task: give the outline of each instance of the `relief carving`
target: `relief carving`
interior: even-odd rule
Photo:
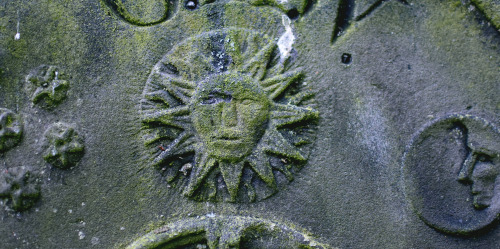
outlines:
[[[30,167],[21,166],[23,167],[16,167],[2,170],[0,173],[0,198],[6,198],[10,200],[6,203],[11,205],[13,210],[20,211],[25,210],[33,206],[40,195],[40,180],[37,174],[32,171]]]
[[[500,31],[500,1],[496,0],[471,0],[471,1],[484,15],[489,22],[495,27],[497,31]]]
[[[133,0],[103,0],[110,8],[114,12],[125,21],[131,24],[139,26],[149,26],[158,24],[170,19],[179,11],[194,11],[206,5],[214,3],[219,3],[223,1],[209,0],[184,0],[180,1],[176,0],[172,1],[162,0],[145,1]],[[313,3],[313,1],[305,0],[290,0],[286,1],[274,0],[259,1],[253,0],[238,0],[234,2],[242,2],[254,6],[269,6],[278,9],[284,13],[291,19],[296,19],[305,13]]]
[[[172,15],[173,11],[176,7],[177,1],[157,0],[148,1],[120,0],[104,0],[104,2],[110,6],[116,13],[126,21],[132,24],[140,26],[144,26],[153,25],[162,22],[166,20]]]
[[[13,147],[19,143],[21,139],[23,128],[22,123],[20,117],[10,110],[4,108],[0,108],[0,152],[3,152]]]
[[[361,21],[368,16],[374,11],[383,5],[387,0],[339,0],[338,3],[337,14],[331,41],[333,43],[340,37],[344,34],[352,27],[354,23]],[[394,0],[406,5],[409,3],[405,0]]]
[[[130,244],[126,249],[155,248],[208,248],[212,249],[223,248],[253,248],[306,248],[310,249],[317,248],[332,248],[317,241],[310,235],[304,232],[300,232],[285,225],[262,219],[245,217],[231,216],[218,216],[213,214],[209,214],[203,217],[185,219],[178,221],[157,229],[149,233]]]
[[[416,134],[405,155],[404,161],[407,195],[420,218],[430,226],[442,232],[460,234],[468,234],[479,231],[494,222],[500,212],[500,138],[500,130],[489,122],[478,117],[467,115],[452,115],[433,121],[422,129]]]
[[[42,107],[47,108],[52,108],[59,104],[66,98],[69,87],[69,82],[65,80],[63,75],[56,66],[41,65],[30,72],[26,78],[27,86],[28,90],[31,94],[31,99],[33,103]]]
[[[83,139],[77,132],[73,126],[63,123],[54,123],[45,131],[43,144],[45,149],[43,155],[45,161],[54,166],[62,169],[66,169],[75,166],[79,162],[83,155],[84,151]]]
[[[283,56],[274,39],[253,31],[234,29],[214,31],[190,38],[170,51],[154,68],[146,84],[141,105],[141,113],[144,126],[146,145],[155,150],[153,164],[163,171],[168,183],[175,185],[182,189],[183,194],[198,200],[215,200],[251,202],[265,198],[277,191],[278,186],[293,179],[293,175],[306,161],[314,135],[315,124],[319,114],[314,108],[313,95],[308,88],[304,73],[300,68],[292,66],[293,57],[287,53]]]

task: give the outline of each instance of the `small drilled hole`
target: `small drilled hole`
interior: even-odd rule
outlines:
[[[299,17],[299,13],[297,9],[295,8],[292,9],[287,12],[287,16],[292,20],[294,20],[298,18]]]
[[[198,6],[198,1],[194,0],[188,0],[185,4],[185,8],[189,10],[195,10]]]
[[[341,62],[345,64],[350,64],[352,62],[352,58],[351,54],[345,53],[343,54],[342,54],[341,58]]]

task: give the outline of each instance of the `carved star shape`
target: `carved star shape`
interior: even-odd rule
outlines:
[[[60,123],[56,123],[49,128],[45,133],[45,137],[47,141],[48,148],[46,150],[44,154],[44,160],[58,168],[68,168],[75,165],[81,158],[83,153],[84,149],[81,138],[80,138],[75,130],[70,126],[66,124]]]
[[[47,66],[43,65],[35,70],[36,71],[29,75],[27,80],[32,83],[35,88],[34,92],[31,98],[34,104],[39,104],[45,107],[52,107],[58,104],[66,98],[67,91],[69,87],[68,81],[59,78],[59,72],[57,67],[53,66]]]
[[[2,171],[0,175],[0,197],[9,197],[12,201],[12,206],[14,210],[21,211],[27,209],[33,205],[35,200],[39,197],[40,193],[40,188],[37,177],[31,171],[29,167],[22,166],[9,169]]]
[[[22,127],[21,123],[16,115],[11,111],[7,109],[0,108],[0,151],[4,151],[12,147],[19,142],[20,138],[22,134]]]

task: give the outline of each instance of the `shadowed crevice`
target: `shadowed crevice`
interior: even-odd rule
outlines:
[[[355,6],[354,0],[340,0],[335,21],[335,24],[333,34],[331,41],[331,43],[334,43],[338,38],[340,36],[347,30],[350,25],[350,21],[353,17],[354,10]]]

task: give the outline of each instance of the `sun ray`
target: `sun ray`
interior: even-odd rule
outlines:
[[[242,172],[245,160],[236,163],[221,161],[219,163],[219,168],[222,174],[225,183],[229,192],[231,201],[235,201],[236,200],[241,179]]]
[[[288,181],[293,181],[294,178],[292,173],[291,173],[287,167],[287,165],[283,164],[276,164],[278,165],[274,165],[274,168],[280,172],[284,174]]]
[[[198,41],[201,43],[195,44],[185,44],[179,47],[180,49],[177,53],[183,53],[182,55],[178,54],[172,54],[168,57],[163,59],[161,63],[173,65],[177,70],[175,74],[189,80],[199,80],[197,76],[205,74],[216,71],[212,63],[213,58],[210,53],[214,49],[205,41]],[[198,48],[203,47],[204,52],[202,53],[196,52],[193,46]],[[193,61],[196,61],[197,66],[193,66]]]
[[[162,139],[173,140],[178,137],[180,133],[176,130],[172,129],[149,129],[148,128],[147,133],[145,133],[143,137],[145,145],[150,145]]]
[[[180,106],[174,108],[158,110],[144,110],[142,113],[143,119],[143,123],[147,124],[150,123],[161,123],[161,124],[175,127],[180,128],[186,129],[191,123],[189,106]]]
[[[265,80],[260,83],[261,85],[268,94],[270,98],[271,99],[275,99],[283,93],[290,85],[292,83],[300,79],[303,75],[301,69],[298,69],[293,71],[278,75],[274,77]]]
[[[306,120],[318,119],[319,115],[318,111],[302,107],[291,105],[287,105],[279,104],[275,103],[272,111],[271,112],[270,117],[271,121],[275,127],[281,127],[287,125],[292,124]]]
[[[165,90],[184,104],[188,104],[193,94],[196,87],[196,83],[186,80],[179,78],[174,78],[167,74],[162,73],[158,72],[154,72],[150,77],[148,84],[152,85],[156,85],[156,86],[164,89]]]
[[[204,153],[200,154],[202,155],[196,155],[201,157],[200,160],[195,160],[196,163],[194,167],[191,172],[190,179],[189,183],[183,193],[186,196],[192,196],[194,193],[200,186],[203,181],[208,175],[214,167],[217,161],[213,158]]]
[[[260,50],[258,54],[245,64],[241,67],[241,70],[248,73],[254,78],[258,80],[262,80],[264,78],[267,68],[268,63],[262,63],[264,62],[268,62],[274,50],[277,46],[276,43],[270,43]]]
[[[159,154],[154,160],[153,163],[154,165],[158,165],[162,163],[172,157],[178,155],[182,155],[195,150],[195,146],[193,145],[197,142],[196,141],[192,133],[191,133],[184,131],[181,135],[170,144],[168,145],[166,149]]]
[[[301,92],[290,98],[288,102],[288,105],[293,105],[297,106],[306,101],[314,97],[315,94],[311,91],[306,91],[308,90]]]
[[[259,178],[263,180],[269,188],[275,189],[277,188],[273,172],[272,173],[272,168],[269,162],[269,158],[261,151],[258,151],[258,150],[251,154],[247,159],[252,169],[258,174]]]
[[[262,147],[264,151],[296,160],[301,162],[306,161],[306,158],[302,155],[298,149],[297,149],[286,140],[276,129],[271,128],[267,130],[262,138]]]
[[[158,90],[149,92],[145,94],[144,95],[146,100],[153,101],[160,101],[167,105],[168,107],[172,107],[177,101],[176,99],[171,96],[168,92],[162,89],[163,90]]]

